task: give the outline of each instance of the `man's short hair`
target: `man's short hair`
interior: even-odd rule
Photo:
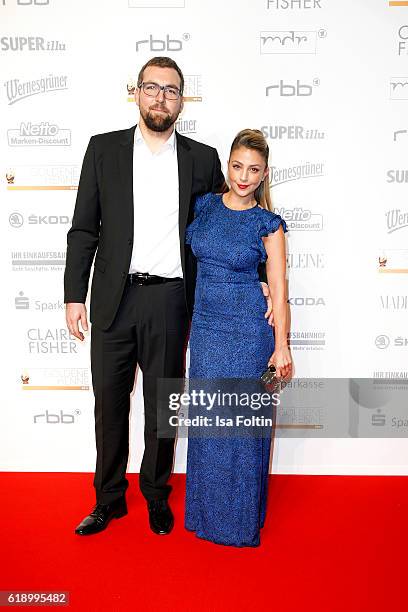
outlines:
[[[175,70],[178,74],[180,78],[180,93],[183,94],[184,86],[184,77],[182,71],[174,60],[168,57],[162,56],[158,56],[151,59],[143,65],[139,73],[137,84],[139,88],[143,81],[143,76],[145,69],[151,66],[155,66],[163,68],[171,68]]]

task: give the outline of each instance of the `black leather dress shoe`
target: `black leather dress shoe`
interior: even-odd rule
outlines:
[[[174,517],[166,499],[161,500],[152,500],[148,502],[149,520],[150,527],[153,532],[159,535],[165,535],[170,533],[174,524]]]
[[[75,533],[79,535],[91,535],[100,532],[106,528],[112,518],[121,518],[127,514],[127,507],[125,498],[123,497],[107,505],[97,503],[91,513],[86,517],[83,520],[75,529]]]

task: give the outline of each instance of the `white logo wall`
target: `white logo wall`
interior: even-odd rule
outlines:
[[[230,143],[237,131],[247,126],[262,129],[271,147],[271,183],[275,209],[288,221],[288,274],[292,321],[291,342],[297,377],[407,376],[407,212],[408,77],[407,68],[408,8],[403,3],[382,1],[362,3],[327,0],[266,0],[211,3],[194,0],[127,0],[102,4],[92,0],[77,7],[63,0],[5,0],[0,7],[0,53],[2,61],[1,113],[2,207],[1,274],[6,287],[2,302],[3,333],[1,467],[7,470],[93,470],[95,463],[93,409],[89,360],[89,338],[80,346],[65,332],[62,285],[67,230],[72,216],[82,158],[90,135],[130,126],[138,120],[131,93],[140,66],[153,55],[172,55],[186,74],[186,106],[178,125],[179,131],[217,147],[225,168]],[[282,440],[275,443],[274,472],[405,472],[406,454],[397,440]],[[143,447],[143,410],[140,375],[132,401],[130,470],[138,471]],[[185,440],[178,441],[175,470],[185,469]]]

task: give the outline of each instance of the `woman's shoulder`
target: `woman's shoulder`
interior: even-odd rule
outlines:
[[[258,209],[258,216],[261,221],[260,228],[261,236],[265,236],[270,233],[274,233],[282,224],[283,231],[287,233],[288,229],[285,220],[278,214],[274,212],[259,206]]]
[[[200,214],[208,205],[211,202],[217,197],[219,197],[219,194],[216,194],[212,192],[207,192],[207,193],[196,196],[196,198],[194,204],[194,211],[196,215]]]
[[[258,210],[258,214],[263,218],[267,219],[268,218],[273,218],[280,215],[270,210],[265,208],[258,204],[259,205],[255,208]]]

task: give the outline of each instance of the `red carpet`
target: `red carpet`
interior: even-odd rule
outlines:
[[[0,590],[70,591],[70,605],[64,609],[91,611],[176,610],[239,610],[266,609],[278,612],[311,610],[325,612],[406,611],[408,599],[404,589],[406,582],[408,480],[403,477],[297,476],[275,475],[270,478],[268,515],[260,548],[236,549],[213,544],[200,540],[183,528],[184,475],[173,475],[171,503],[177,524],[170,536],[155,536],[148,528],[146,507],[138,488],[137,475],[129,475],[128,516],[112,522],[106,531],[91,537],[79,537],[74,534],[73,529],[94,503],[92,474],[39,474],[1,473],[0,478],[2,497]]]

